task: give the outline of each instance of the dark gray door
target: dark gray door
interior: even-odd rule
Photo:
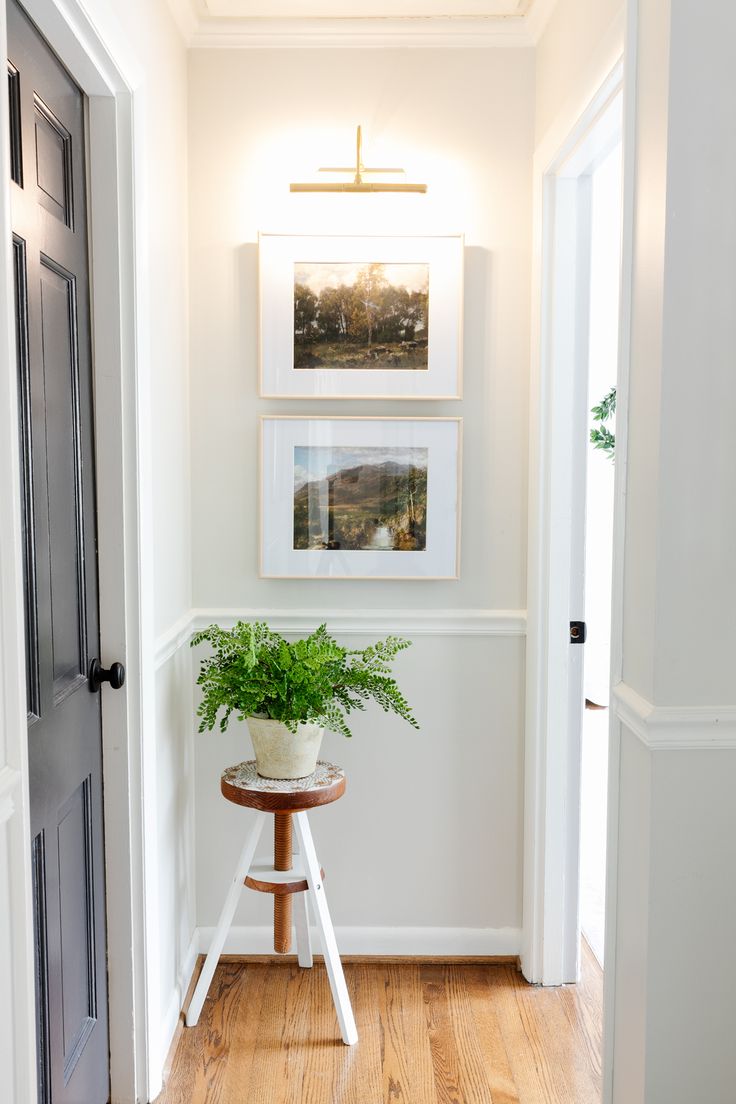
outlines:
[[[109,1097],[100,695],[90,692],[89,667],[99,645],[91,358],[83,94],[14,0],[8,0],[8,26],[13,224],[25,544],[29,761],[37,971],[39,1104],[104,1104]]]

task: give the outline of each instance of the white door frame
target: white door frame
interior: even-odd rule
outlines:
[[[105,663],[124,657],[127,671],[126,687],[117,693],[103,692],[103,754],[111,1075],[111,1098],[114,1103],[148,1100],[150,1036],[149,1007],[157,1008],[157,967],[147,962],[146,935],[156,921],[156,876],[151,801],[144,802],[143,778],[149,777],[145,756],[154,739],[146,739],[151,697],[151,586],[149,561],[151,509],[142,489],[149,486],[147,388],[140,383],[147,375],[148,351],[145,284],[145,197],[141,173],[140,94],[142,77],[124,42],[104,40],[78,0],[23,0],[24,6],[88,97],[91,282],[98,516],[101,656]],[[0,979],[12,973],[12,987],[0,1009],[0,1037],[7,1037],[14,1101],[35,1104],[36,1071],[23,597],[15,340],[13,308],[7,82],[0,89],[0,217],[3,262],[0,266],[0,296],[6,304],[5,332],[0,335],[0,702],[0,877],[5,873],[8,905],[0,904],[0,929],[10,920],[8,944],[0,940]],[[0,3],[0,48],[7,57],[5,2]]]
[[[541,148],[535,159],[535,240],[541,243],[534,265],[534,316],[532,322],[532,383],[531,387],[527,687],[525,752],[524,909],[522,968],[527,980],[552,986],[577,981],[579,966],[579,884],[580,736],[583,702],[582,669],[583,649],[569,643],[568,622],[583,616],[583,575],[579,559],[584,540],[585,445],[578,430],[587,413],[588,326],[590,231],[590,170],[603,154],[617,113],[619,134],[623,63],[618,62],[565,139]]]

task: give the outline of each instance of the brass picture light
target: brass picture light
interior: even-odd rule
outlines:
[[[426,193],[428,185],[399,182],[375,182],[363,180],[367,174],[401,174],[405,170],[398,168],[373,168],[365,167],[362,160],[362,132],[360,124],[357,128],[356,143],[356,164],[351,167],[320,167],[319,172],[332,173],[342,173],[354,175],[351,182],[338,182],[290,183],[290,192],[337,192],[360,193]]]

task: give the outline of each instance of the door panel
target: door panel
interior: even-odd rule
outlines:
[[[86,679],[86,619],[83,523],[81,516],[81,470],[79,412],[79,369],[76,327],[76,290],[74,277],[42,256],[40,268],[41,334],[45,403],[56,412],[54,417],[46,420],[46,460],[48,476],[49,531],[53,535],[50,544],[50,579],[53,698],[56,704],[72,690],[79,679]]]
[[[68,1080],[83,1050],[87,1037],[94,1027],[96,1018],[96,991],[94,969],[94,886],[92,875],[91,779],[89,775],[76,789],[60,812],[57,839],[59,892],[60,955],[64,974],[62,994],[62,1022],[64,1077]]]
[[[71,154],[71,135],[37,94],[34,101],[36,180],[40,193],[37,197],[40,203],[68,226],[72,228],[72,198],[73,188]]]
[[[39,1097],[41,1104],[104,1104],[109,1097],[100,697],[89,692],[89,659],[99,653],[92,383],[84,151],[84,96],[15,1],[8,0],[9,79],[11,91],[11,160],[23,518],[25,563],[31,824],[36,962]]]
[[[40,712],[40,666],[38,640],[38,598],[35,559],[35,516],[33,496],[31,393],[28,337],[26,248],[24,240],[13,235],[13,252],[19,407],[19,434],[21,473],[21,512],[23,531],[23,548],[25,591],[25,629],[27,705],[29,726],[38,719]]]

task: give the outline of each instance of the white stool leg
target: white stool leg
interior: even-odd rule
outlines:
[[[186,1026],[191,1027],[196,1025],[205,1000],[234,915],[238,900],[253,859],[265,819],[266,813],[258,811],[251,830],[244,844],[232,882],[221,911],[217,926],[201,973],[186,1014]]]
[[[351,1005],[323,887],[321,874],[307,817],[306,812],[298,812],[294,814],[300,845],[300,852],[304,861],[309,891],[315,918],[320,934],[330,986],[344,1044],[351,1045],[357,1042],[358,1036]]]
[[[307,892],[295,893],[293,897],[294,921],[298,961],[300,967],[312,968],[313,962],[307,905]]]

